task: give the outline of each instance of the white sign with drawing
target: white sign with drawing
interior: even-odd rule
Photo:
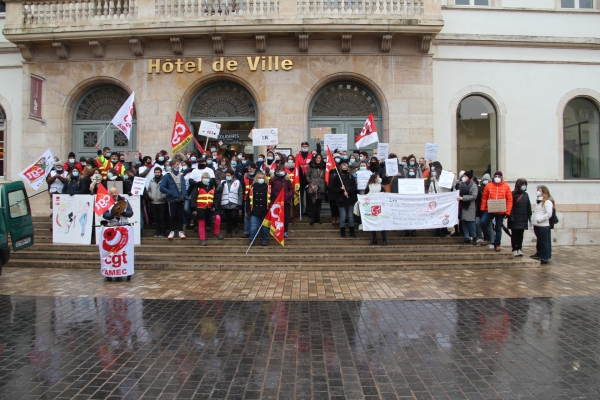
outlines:
[[[348,146],[347,144],[348,138],[348,134],[324,134],[324,146],[325,152],[328,147],[333,154],[335,150],[342,151],[346,151]]]
[[[52,199],[53,205],[52,230],[53,243],[70,244],[90,244],[94,211],[94,195],[76,195],[54,194]]]

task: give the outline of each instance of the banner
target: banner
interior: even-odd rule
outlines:
[[[356,138],[355,145],[358,150],[360,147],[364,147],[376,142],[378,142],[378,138],[376,126],[373,117],[370,113],[365,123],[363,128],[360,133]]]
[[[38,190],[45,181],[47,176],[50,172],[53,166],[53,157],[52,153],[49,148],[36,162],[30,165],[21,172],[19,174],[23,181],[29,184],[34,190]]]
[[[221,124],[211,122],[202,120],[200,126],[200,128],[198,134],[209,138],[217,140],[218,139],[221,126]]]
[[[54,194],[52,199],[53,205],[52,229],[53,243],[70,244],[91,244],[91,239],[93,218],[94,202],[94,195],[76,195]]]
[[[134,234],[135,232],[134,241],[135,245],[141,245],[141,222],[142,218],[141,205],[141,197],[137,196],[121,195],[121,197],[127,199],[132,208],[133,214],[132,218],[128,218],[128,222],[133,224]],[[96,230],[96,244],[99,244],[99,240],[101,231],[101,228],[97,227]],[[95,225],[100,225],[100,221],[104,219],[100,216],[96,216],[95,219],[96,222]]]
[[[111,122],[115,126],[124,133],[128,140],[130,140],[130,134],[132,126],[133,121],[134,105],[134,91],[129,97],[121,107],[113,118]]]
[[[263,146],[278,145],[278,128],[268,128],[266,129],[253,129],[252,134],[253,146]]]
[[[193,136],[191,131],[178,111],[176,115],[172,133],[172,137],[171,141],[172,145],[172,153],[173,155],[179,152],[188,145],[191,141]]]
[[[263,221],[262,225],[266,227],[270,228],[270,232],[273,237],[284,247],[285,220],[284,191],[282,190],[277,197],[275,201],[272,205],[267,215]]]
[[[114,205],[114,201],[103,184],[99,184],[97,192],[95,199],[94,210],[95,214],[101,217],[104,212]]]
[[[407,195],[388,193],[379,193],[371,195],[358,195],[363,231],[402,230],[408,230],[429,229],[451,227],[458,223],[458,210],[459,204],[456,191],[438,194]]]
[[[101,265],[101,272],[104,277],[126,277],[134,274],[134,238],[135,234],[133,226],[117,226],[115,227],[102,227],[99,232],[100,242],[99,246]]]
[[[29,113],[30,117],[37,119],[42,119],[42,103],[43,83],[44,79],[33,75],[30,75],[30,109]]]

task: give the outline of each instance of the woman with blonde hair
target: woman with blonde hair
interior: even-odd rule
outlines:
[[[548,188],[543,185],[537,186],[537,203],[531,220],[536,238],[536,253],[530,257],[541,261],[541,264],[547,264],[551,257],[550,221],[553,215],[554,201],[549,192]]]

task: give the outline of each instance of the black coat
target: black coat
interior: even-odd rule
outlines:
[[[531,219],[532,213],[531,203],[528,194],[519,190],[519,191],[512,191],[513,200],[513,204],[511,214],[508,221],[508,229],[517,229],[528,230],[528,221]]]
[[[330,176],[329,193],[329,201],[335,201],[338,207],[354,206],[357,200],[357,186],[356,181],[352,175],[349,173],[345,175],[340,174],[341,179],[337,176]],[[346,197],[342,188],[342,181],[349,196]]]
[[[63,190],[62,193],[65,194],[73,195],[78,194],[84,194],[86,193],[86,189],[85,184],[86,183],[85,179],[78,178],[80,179],[71,179],[63,186]]]
[[[250,194],[248,201],[248,208],[250,215],[259,217],[264,218],[267,214],[269,208],[268,201],[268,193],[269,187],[267,183],[259,184],[257,183],[252,186],[253,206],[252,210],[249,210],[250,205]]]

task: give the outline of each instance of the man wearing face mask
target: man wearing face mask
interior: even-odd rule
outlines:
[[[197,168],[193,170],[190,174],[189,179],[195,182],[200,182],[204,173],[208,173],[211,179],[215,178],[215,173],[213,168],[209,167],[207,160],[204,156],[198,160]]]
[[[237,211],[242,207],[244,199],[244,188],[241,182],[234,177],[234,171],[230,168],[225,171],[225,178],[218,187],[216,193],[216,197],[220,199],[221,210],[225,220],[227,229],[226,238],[232,238],[232,230],[238,233],[237,220]]]
[[[115,169],[115,170],[119,176],[122,176],[125,170],[125,166],[119,162],[118,154],[112,153],[109,147],[104,147],[101,152],[99,144],[97,142],[96,147],[98,150],[98,155],[96,159],[96,165],[100,170],[104,179],[107,177],[108,171],[111,168]]]
[[[64,186],[68,180],[68,174],[64,167],[62,162],[58,161],[55,165],[55,169],[50,172],[46,179],[48,186],[48,192],[50,196],[50,208],[52,209],[53,206],[52,197],[53,194],[61,194],[63,190]],[[50,214],[50,218],[52,218],[52,214]]]
[[[159,190],[163,179],[162,170],[160,167],[154,167],[154,176],[150,181],[148,186],[147,195],[150,201],[151,214],[154,218],[156,226],[156,233],[153,237],[160,238],[165,237],[165,233],[167,226],[167,212],[168,214],[167,196]]]
[[[284,192],[284,198],[285,226],[284,237],[288,238],[288,225],[291,205],[291,201],[293,197],[293,186],[282,164],[276,166],[274,177],[270,179],[268,183],[271,187],[271,195],[273,199],[276,199],[279,194],[283,189]]]
[[[74,152],[70,152],[68,156],[67,162],[64,163],[64,170],[66,170],[69,174],[74,168],[78,169],[80,173],[83,172],[83,167],[80,162],[76,162],[76,157]]]
[[[481,218],[483,213],[481,210],[481,204],[483,193],[485,186],[492,180],[489,174],[485,173],[482,177],[479,185],[478,192],[478,196],[476,202],[476,209],[477,211],[476,216],[476,221],[477,237],[476,243],[479,244],[483,243],[484,238],[482,229],[481,224]],[[489,220],[488,224],[492,222]]]
[[[160,191],[166,195],[169,209],[170,219],[170,233],[168,237],[169,241],[173,239],[176,231],[179,231],[179,239],[186,239],[185,233],[183,231],[183,214],[185,193],[183,193],[185,186],[184,176],[179,171],[180,164],[178,160],[173,160],[172,164],[168,166],[165,163],[165,173],[160,186]]]
[[[301,148],[300,152],[296,155],[295,162],[299,169],[300,179],[300,195],[301,207],[305,209],[300,211],[303,215],[307,215],[312,212],[312,206],[310,196],[306,191],[306,187],[308,183],[306,176],[308,172],[310,162],[314,159],[312,153],[309,153],[309,143],[305,141],[301,143]]]
[[[251,221],[250,214],[246,211],[250,209],[249,202],[249,192],[257,172],[256,164],[250,162],[247,167],[247,172],[244,174],[242,182],[244,187],[244,205],[243,209],[244,217],[244,232],[242,236],[244,238],[250,236]]]
[[[330,201],[331,200],[335,201],[339,209],[340,216],[339,219],[341,237],[346,238],[345,223],[345,219],[348,218],[350,237],[355,238],[353,209],[357,199],[357,189],[356,182],[353,177],[349,173],[347,163],[341,163],[340,168],[340,173],[339,177],[330,177],[329,191],[331,195]]]
[[[482,215],[480,224],[484,234],[484,240],[483,245],[487,244],[489,248],[497,251],[501,250],[502,227],[503,219],[507,217],[511,214],[513,202],[511,189],[509,185],[504,181],[502,171],[496,171],[494,175],[493,181],[486,186],[483,193],[481,207]],[[488,200],[501,200],[505,207],[505,211],[497,211],[492,213],[488,211]],[[492,231],[488,221],[495,221],[495,237],[492,245]]]

